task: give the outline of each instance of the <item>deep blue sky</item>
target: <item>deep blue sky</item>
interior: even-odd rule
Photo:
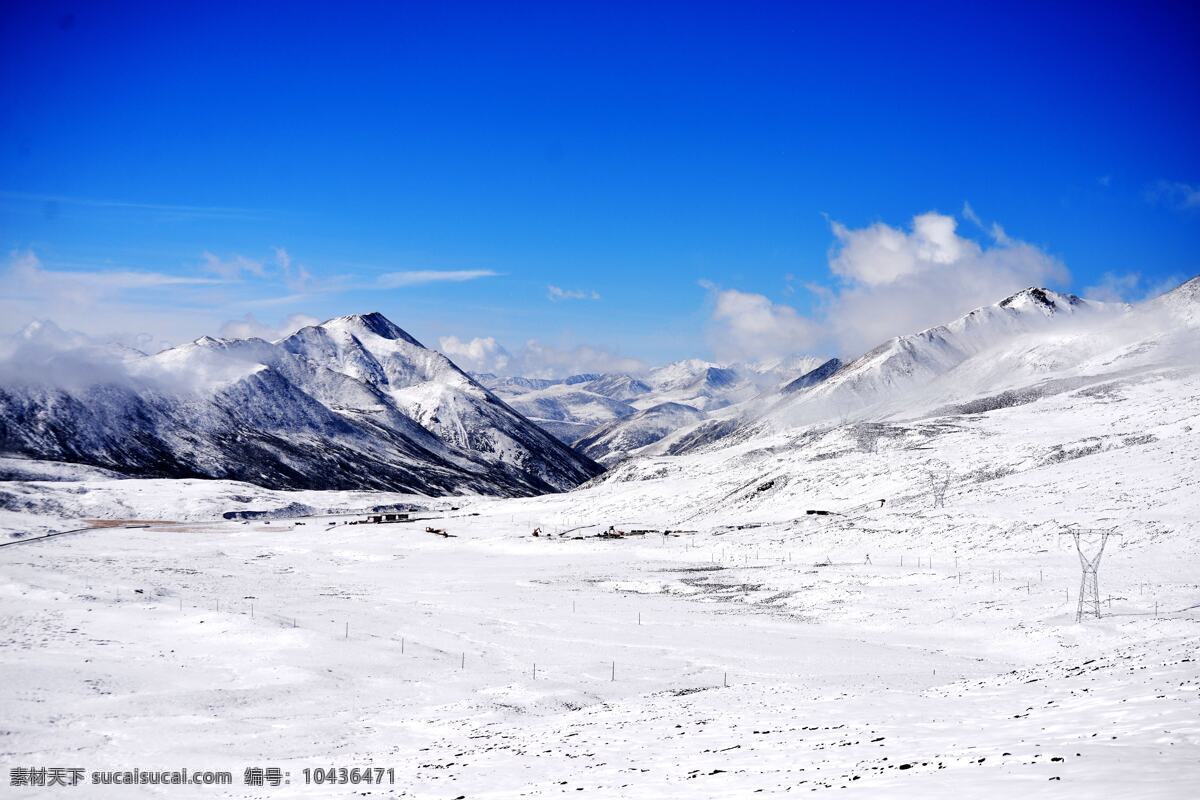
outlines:
[[[1072,277],[1058,288],[1078,290],[1099,283],[1103,273],[1141,273],[1143,285],[1200,272],[1200,209],[1190,192],[1200,187],[1200,14],[1195,3],[545,3],[3,3],[0,59],[0,248],[37,255],[43,270],[126,271],[202,276],[203,253],[268,261],[279,245],[318,279],[292,300],[261,302],[297,293],[249,275],[243,284],[113,300],[181,305],[181,319],[280,318],[296,311],[319,317],[378,308],[422,338],[495,336],[511,348],[532,337],[560,345],[590,343],[649,360],[704,354],[712,298],[701,279],[807,310],[811,295],[788,288],[807,281],[837,286],[829,274],[830,218],[856,229],[878,221],[903,229],[922,211],[960,214],[965,200],[985,220],[1061,259]],[[379,273],[492,270],[494,278],[368,289]],[[599,294],[601,300],[550,301],[549,285]]]

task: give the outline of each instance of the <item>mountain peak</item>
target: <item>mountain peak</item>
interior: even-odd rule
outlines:
[[[390,320],[380,312],[374,311],[368,313],[343,316],[326,321],[319,327],[346,327],[358,330],[365,330],[379,337],[391,340],[402,340],[420,347],[425,347],[413,337]]]
[[[1083,302],[1080,298],[1072,294],[1061,294],[1052,290],[1039,287],[1029,287],[1001,301],[998,305],[1002,308],[1035,308],[1049,314],[1078,305]]]

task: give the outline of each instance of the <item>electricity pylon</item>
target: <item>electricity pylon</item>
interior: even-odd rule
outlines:
[[[944,507],[945,495],[953,478],[948,465],[930,461],[926,466],[926,474],[929,481],[933,508]]]
[[[1115,535],[1112,529],[1086,529],[1072,528],[1069,532],[1073,537],[1081,563],[1082,575],[1077,612],[1076,621],[1081,622],[1085,615],[1101,618],[1101,614],[1098,587],[1098,568],[1109,536]],[[1089,553],[1085,537],[1099,536],[1099,542],[1093,553]]]

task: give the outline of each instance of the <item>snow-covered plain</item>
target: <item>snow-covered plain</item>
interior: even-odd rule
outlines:
[[[636,459],[572,493],[528,499],[423,498],[375,493],[270,492],[236,482],[115,480],[99,473],[13,481],[0,523],[9,535],[83,527],[87,518],[170,520],[140,528],[108,527],[0,548],[0,748],[6,765],[227,769],[238,786],[142,788],[149,796],[738,797],[834,792],[877,797],[1193,797],[1200,782],[1200,468],[1200,375],[1195,364],[1177,364],[1003,408],[788,429],[684,456]],[[1104,618],[1074,621],[1080,571],[1066,523],[1116,528],[1099,571]],[[396,786],[305,786],[303,768],[394,767]],[[346,525],[370,506],[418,504],[427,523]],[[243,768],[282,766],[292,783],[263,789],[240,786]],[[932,458],[953,470],[944,508],[932,508],[927,471]],[[301,509],[303,517],[222,521],[227,510]],[[622,530],[674,531],[597,539],[611,525]]]

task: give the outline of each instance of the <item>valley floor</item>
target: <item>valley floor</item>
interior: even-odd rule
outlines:
[[[349,517],[106,528],[2,549],[1,600],[4,766],[77,766],[92,770],[189,768],[230,770],[236,787],[142,788],[156,796],[466,796],[734,797],[854,789],[873,797],[1052,796],[1187,797],[1200,781],[1199,593],[1169,544],[1127,558],[1116,548],[1101,574],[1102,590],[1120,591],[1100,621],[1075,622],[1076,554],[1051,539],[1046,548],[973,558],[923,550],[910,535],[883,536],[869,546],[828,523],[764,525],[729,536],[716,531],[610,539],[530,536],[533,526],[563,531],[579,509],[573,498],[475,502],[428,523],[348,526]],[[394,767],[396,786],[304,786],[304,767]],[[246,766],[281,767],[292,782],[274,789],[240,786]],[[105,787],[110,797],[138,794],[137,788]],[[426,524],[447,529],[452,539],[425,533]]]

